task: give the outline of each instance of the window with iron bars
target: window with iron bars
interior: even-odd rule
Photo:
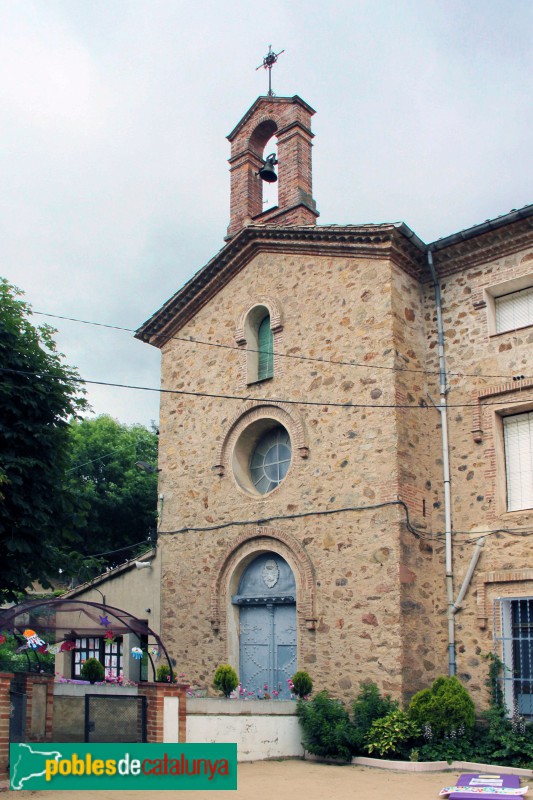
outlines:
[[[526,717],[533,717],[533,598],[498,598],[494,604],[494,636],[495,652],[503,662],[504,668],[501,677],[500,688],[503,693],[503,701],[509,713],[516,711]]]

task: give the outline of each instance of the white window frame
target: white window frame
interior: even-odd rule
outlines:
[[[533,410],[525,410],[514,414],[510,414],[502,417],[502,424],[506,490],[506,512],[512,512],[525,510],[533,508]]]
[[[485,288],[484,293],[487,310],[488,330],[490,336],[501,335],[516,330],[533,326],[533,320],[521,326],[513,326],[502,328],[498,325],[497,318],[497,304],[498,300],[511,296],[529,289],[533,292],[533,275],[529,274],[508,281]]]

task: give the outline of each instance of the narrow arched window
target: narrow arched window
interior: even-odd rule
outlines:
[[[258,346],[258,380],[262,380],[273,377],[273,353],[274,343],[270,323],[270,315],[266,315],[259,325],[257,334]]]
[[[283,367],[274,354],[279,352],[282,348],[282,339],[281,335],[283,328],[279,306],[270,299],[268,304],[260,302],[248,309],[241,318],[242,326],[235,331],[235,340],[242,351],[241,372],[244,386],[271,379],[280,375]],[[271,302],[274,306],[274,311],[270,307]]]

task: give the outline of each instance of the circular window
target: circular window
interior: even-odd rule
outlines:
[[[271,491],[285,478],[291,461],[291,442],[287,432],[283,427],[279,426],[264,435],[260,438],[251,455],[250,462],[250,476],[255,489],[261,494],[265,494]]]
[[[252,423],[242,431],[236,442],[233,453],[233,471],[235,479],[241,488],[252,494],[265,495],[275,489],[285,478],[289,469],[291,461],[291,442],[289,434],[285,427],[272,418],[263,418]]]

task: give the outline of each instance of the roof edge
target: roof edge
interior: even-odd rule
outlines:
[[[156,556],[156,548],[152,549],[135,558],[128,561],[116,567],[109,570],[108,572],[102,573],[91,580],[81,584],[61,594],[59,598],[75,597],[78,594],[87,591],[96,586],[100,585],[122,573],[134,568],[136,561],[146,561],[148,558]]]
[[[489,219],[484,222],[432,242],[427,245],[428,250],[435,252],[491,231],[493,231],[512,223],[533,216],[533,204],[524,206],[520,209],[514,209],[509,212],[494,219]]]

